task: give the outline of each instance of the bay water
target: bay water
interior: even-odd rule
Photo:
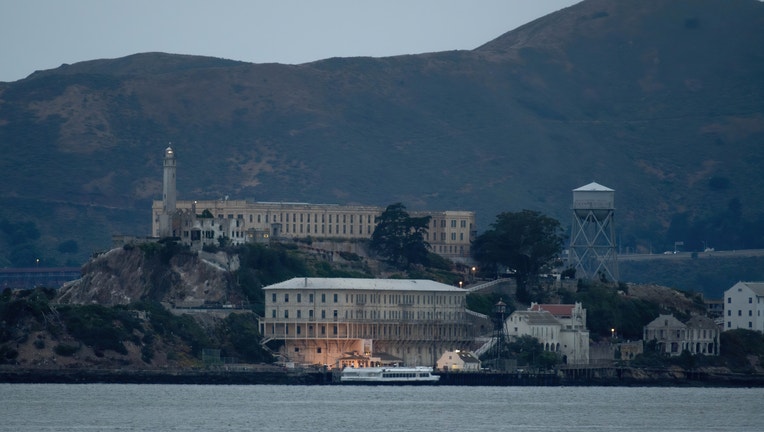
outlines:
[[[22,384],[0,384],[0,431],[312,431],[459,431],[764,431],[764,388],[591,387],[340,386],[240,385]]]

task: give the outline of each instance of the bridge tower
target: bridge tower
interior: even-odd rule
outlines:
[[[612,281],[619,281],[614,224],[614,190],[594,182],[586,185],[573,190],[572,223],[568,261],[569,266],[575,269],[577,278],[590,279],[604,279]]]

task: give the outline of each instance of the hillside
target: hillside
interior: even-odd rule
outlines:
[[[311,247],[281,249],[274,247],[253,246],[196,254],[169,242],[113,249],[90,260],[83,268],[82,278],[59,289],[4,290],[0,297],[0,363],[35,369],[123,368],[130,369],[185,369],[203,366],[202,349],[220,350],[222,357],[234,357],[245,363],[270,362],[270,356],[255,341],[259,340],[257,317],[264,313],[262,286],[296,276],[351,276],[350,268],[383,266],[367,258],[345,261],[339,258],[327,261]],[[581,285],[578,289],[547,287],[547,294],[564,294],[558,300],[568,304],[580,300],[588,310],[588,327],[594,340],[610,336],[610,328],[615,324],[623,337],[638,339],[645,324],[655,318],[660,311],[669,311],[683,317],[705,312],[696,297],[657,285],[630,285],[624,294],[610,285]],[[498,296],[517,308],[526,308],[515,301],[513,283],[504,283],[500,291],[470,294],[468,302],[475,311],[490,314]],[[446,272],[421,267],[417,276],[434,279],[432,272]],[[414,277],[411,273],[400,277]]]
[[[0,165],[5,179],[0,195],[0,266],[82,264],[93,251],[109,249],[111,234],[149,235],[151,200],[161,197],[161,154],[169,141],[177,149],[179,199],[230,197],[272,201],[385,205],[400,201],[410,209],[463,209],[477,211],[480,231],[501,211],[538,210],[568,224],[573,189],[594,180],[616,190],[618,239],[628,250],[666,249],[677,240],[712,242],[715,247],[743,248],[742,243],[764,243],[764,179],[759,172],[764,160],[764,38],[764,4],[754,0],[693,0],[624,2],[615,0],[587,0],[504,34],[473,50],[378,58],[334,58],[301,65],[257,64],[162,53],[142,53],[118,59],[89,61],[38,72],[13,83],[0,83]]]

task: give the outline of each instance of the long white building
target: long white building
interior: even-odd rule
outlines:
[[[278,354],[286,361],[307,365],[325,365],[331,368],[340,366],[340,360],[352,356],[369,359],[390,356],[400,359],[404,365],[434,365],[442,353],[448,350],[467,348],[472,340],[471,327],[466,315],[466,290],[427,280],[327,278],[295,278],[290,280],[265,287],[265,316],[260,319],[260,331],[267,346],[277,345]]]
[[[163,200],[154,201],[152,207],[152,237],[179,237],[183,243],[199,248],[207,244],[217,244],[220,238],[226,238],[233,244],[268,241],[272,239],[332,239],[349,240],[370,238],[376,225],[375,220],[386,208],[375,206],[319,204],[288,202],[260,202],[248,200],[178,200],[175,184],[176,172],[176,153],[169,147],[165,150],[164,169]],[[470,211],[411,211],[410,216],[431,216],[426,240],[431,246],[434,253],[456,260],[469,258],[471,242],[476,234],[475,213]]]

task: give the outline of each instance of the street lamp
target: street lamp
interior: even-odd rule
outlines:
[[[459,281],[459,288],[462,288],[463,286],[463,281]]]
[[[615,329],[613,328],[611,328],[611,339],[614,339],[615,335],[614,337],[615,333]]]

